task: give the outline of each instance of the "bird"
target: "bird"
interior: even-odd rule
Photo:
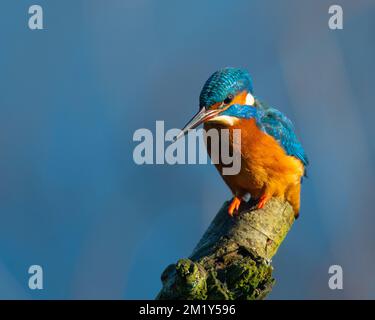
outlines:
[[[199,112],[187,123],[176,137],[176,140],[185,135],[191,130],[203,124],[206,131],[213,128],[217,130],[228,129],[230,134],[230,149],[240,148],[241,162],[241,167],[237,175],[222,175],[222,169],[224,164],[220,161],[214,164],[234,196],[228,207],[228,215],[233,216],[238,214],[240,204],[248,199],[255,199],[257,208],[261,210],[272,197],[288,201],[293,209],[295,218],[299,217],[301,183],[306,174],[306,168],[310,162],[301,143],[297,138],[292,121],[280,111],[266,104],[254,94],[252,78],[247,70],[243,68],[225,67],[213,73],[204,84],[199,97]],[[236,145],[233,141],[233,135],[234,129],[241,129],[241,143]],[[212,152],[209,140],[206,145],[210,157]]]

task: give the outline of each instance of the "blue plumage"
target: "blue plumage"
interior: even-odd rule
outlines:
[[[201,92],[200,97],[200,108],[212,106],[215,103],[223,101],[229,93],[234,95],[240,91],[245,90],[252,93],[253,89],[252,80],[250,74],[246,71],[242,69],[238,68],[231,68],[227,67],[217,71],[211,75],[204,85]]]
[[[233,199],[228,208],[228,212],[231,216],[238,211],[242,200],[249,194],[258,201],[257,208],[263,208],[272,197],[278,197],[289,202],[292,207],[296,217],[298,217],[300,206],[300,190],[302,177],[305,173],[304,167],[308,166],[308,160],[305,152],[294,131],[292,122],[281,112],[264,104],[254,97],[251,77],[246,70],[237,68],[224,68],[211,75],[202,88],[199,101],[200,109],[186,125],[176,138],[180,138],[203,123],[206,130],[228,128],[244,130],[243,140],[239,146],[232,141],[232,148],[237,151],[240,146],[241,160],[238,173],[226,175],[223,171],[223,163],[215,164],[233,194]],[[233,117],[245,119],[256,119],[254,121],[237,120]],[[209,152],[212,146],[207,145]]]
[[[256,107],[252,106],[242,105],[235,104],[220,114],[224,115],[248,119],[253,118],[256,120],[257,124],[260,129],[273,137],[283,148],[287,154],[295,157],[301,160],[305,167],[308,165],[308,159],[306,154],[294,131],[294,127],[291,121],[280,111],[274,108],[263,106],[258,100]]]
[[[255,118],[259,126],[260,124],[260,120],[263,113],[259,110],[253,106],[237,104],[234,104],[224,111],[220,113],[220,115],[229,116],[248,119]]]
[[[274,108],[270,107],[256,99],[254,106],[234,104],[219,114],[241,118],[255,118],[258,126],[261,130],[272,136],[283,148],[287,154],[298,158],[306,167],[308,164],[308,158],[301,144],[296,136],[292,122],[281,112]],[[247,91],[253,94],[253,88],[251,76],[246,70],[238,68],[224,68],[212,74],[203,87],[200,96],[200,108],[208,107],[214,105],[215,103],[224,101],[228,95],[235,95],[243,91]],[[224,104],[221,108],[225,108]]]
[[[308,165],[308,159],[306,154],[294,131],[294,127],[291,121],[281,112],[274,108],[267,108],[262,112],[263,114],[260,121],[261,127],[265,132],[273,137],[283,148],[287,154],[295,157],[302,161],[305,167]]]

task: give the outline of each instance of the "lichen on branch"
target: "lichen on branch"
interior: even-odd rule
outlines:
[[[189,258],[181,259],[176,263],[168,266],[161,275],[163,286],[156,299],[185,299],[200,300],[211,299],[230,300],[243,299],[248,300],[263,299],[270,292],[275,281],[272,275],[273,268],[270,263],[272,258],[294,222],[294,213],[290,205],[286,202],[273,198],[260,210],[251,204],[241,207],[239,215],[232,218],[227,215],[228,201],[224,204],[199,242]]]

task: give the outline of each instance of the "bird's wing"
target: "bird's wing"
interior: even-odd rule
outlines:
[[[259,120],[261,127],[265,132],[273,137],[283,148],[287,154],[295,157],[299,159],[306,167],[309,162],[306,154],[294,131],[293,123],[281,112],[274,108],[270,107],[262,107],[260,104],[258,107],[261,111],[261,116]]]

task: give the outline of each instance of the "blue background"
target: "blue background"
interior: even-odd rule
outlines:
[[[374,170],[375,140],[373,135],[375,50],[375,1],[334,1],[344,9],[344,29],[332,31],[328,27],[330,1],[260,1],[87,0],[51,1],[2,0],[0,30],[0,298],[50,299],[63,298],[153,298],[160,288],[160,274],[168,264],[188,255],[224,201],[230,198],[229,192],[212,165],[159,165],[137,166],[133,160],[133,133],[138,127],[155,131],[155,120],[166,120],[166,129],[180,127],[198,110],[198,96],[203,83],[212,72],[224,66],[246,67],[253,76],[256,95],[286,113],[293,121],[310,159],[309,177],[303,185],[301,214],[273,261],[277,283],[269,299],[360,298],[375,298]],[[36,3],[43,6],[45,30],[32,31],[27,27],[29,6]],[[37,263],[44,268],[44,289],[33,291],[28,288],[28,267]],[[340,264],[344,271],[344,291],[328,289],[328,267],[334,264]]]

